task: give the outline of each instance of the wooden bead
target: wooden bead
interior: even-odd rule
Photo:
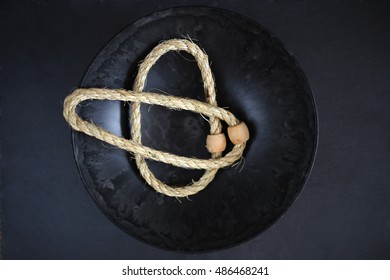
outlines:
[[[207,136],[206,142],[206,146],[209,152],[211,153],[215,153],[222,152],[225,150],[226,146],[226,138],[224,133],[219,133],[221,134],[211,134]]]
[[[235,126],[229,126],[228,129],[228,135],[231,142],[236,145],[236,144],[240,144],[245,142],[249,140],[250,136],[248,128],[244,122],[242,122]]]

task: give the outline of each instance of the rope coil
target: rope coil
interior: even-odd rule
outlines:
[[[241,158],[249,136],[246,126],[242,123],[230,112],[217,106],[215,84],[207,56],[198,46],[189,40],[181,39],[172,39],[161,43],[154,48],[140,65],[132,91],[121,89],[101,89],[97,88],[77,89],[65,98],[63,114],[66,120],[74,130],[79,131],[134,154],[136,163],[141,175],[149,185],[159,192],[171,197],[186,197],[197,193],[205,188],[214,178],[219,169],[231,165]],[[210,129],[210,136],[220,135],[222,131],[221,119],[229,125],[229,137],[235,145],[230,152],[223,156],[221,152],[213,152],[212,148],[207,147],[211,152],[211,159],[201,159],[182,157],[141,145],[141,114],[140,107],[141,103],[163,106],[172,109],[186,110],[202,114],[209,117]],[[149,71],[159,58],[169,51],[186,51],[194,57],[200,70],[204,85],[206,103],[196,100],[147,92],[143,92]],[[132,103],[130,120],[131,124],[131,139],[126,139],[113,134],[105,129],[83,119],[77,114],[77,107],[81,102],[92,99],[99,100],[118,100]],[[156,178],[147,165],[146,159],[157,161],[187,169],[202,169],[206,170],[201,178],[184,187],[168,185]],[[235,130],[240,133],[238,142],[237,137]]]

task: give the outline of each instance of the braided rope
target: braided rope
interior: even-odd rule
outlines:
[[[141,103],[163,106],[171,109],[192,111],[209,117],[210,129],[210,135],[220,134],[222,130],[221,120],[225,121],[230,127],[237,126],[240,122],[233,114],[226,110],[217,106],[215,86],[207,55],[195,44],[188,40],[172,39],[161,43],[154,48],[140,65],[139,70],[134,82],[133,91],[120,89],[101,89],[97,88],[77,89],[65,99],[63,113],[66,120],[74,130],[79,131],[127,151],[135,155],[136,164],[144,180],[157,191],[168,196],[179,197],[184,197],[195,194],[205,188],[214,178],[218,169],[229,166],[241,158],[247,142],[234,145],[233,149],[223,157],[221,152],[212,153],[211,159],[201,159],[182,157],[141,145],[141,114],[140,107]],[[160,57],[170,51],[185,51],[194,56],[200,70],[204,85],[204,89],[207,103],[196,100],[147,92],[143,92],[149,70],[157,61]],[[113,134],[101,127],[82,119],[77,113],[77,107],[81,102],[92,99],[101,100],[118,100],[132,103],[131,112],[131,139],[126,139]],[[203,169],[206,171],[201,178],[184,187],[170,186],[156,178],[147,165],[146,158],[183,168],[190,169]]]

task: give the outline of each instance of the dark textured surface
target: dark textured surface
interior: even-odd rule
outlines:
[[[89,87],[125,88],[132,84],[138,62],[159,42],[168,38],[179,38],[185,35],[196,41],[206,51],[212,62],[212,68],[217,84],[219,106],[228,108],[240,119],[247,123],[251,133],[251,139],[244,154],[245,160],[240,167],[222,169],[207,189],[187,199],[177,199],[158,194],[145,184],[128,153],[81,133],[76,133],[74,142],[76,159],[81,173],[88,189],[104,213],[129,233],[150,244],[175,251],[209,251],[233,246],[252,237],[271,225],[290,205],[298,194],[310,169],[316,145],[316,115],[311,93],[302,72],[294,61],[275,38],[259,26],[231,12],[207,8],[179,8],[166,10],[141,19],[122,32],[98,55],[87,74],[82,86]],[[159,107],[144,106],[142,110],[143,142],[147,146],[181,155],[209,158],[204,142],[208,133],[207,123],[201,116],[190,112],[169,110]],[[162,92],[204,100],[202,80],[194,59],[181,53],[168,53],[157,62],[148,75],[146,90],[157,89]],[[79,110],[83,118],[124,137],[129,138],[128,107],[119,102],[88,102]],[[157,177],[170,185],[185,185],[200,177],[202,171],[188,171],[158,163],[150,162],[151,167]]]
[[[285,1],[169,1],[70,1],[66,2],[44,1],[0,1],[0,43],[1,172],[3,257],[10,259],[94,258],[102,259],[185,258],[248,258],[287,259],[336,258],[371,259],[390,258],[390,162],[389,106],[390,82],[390,40],[388,36],[390,7],[388,1],[296,1],[292,4]],[[217,6],[235,11],[253,19],[273,32],[297,58],[307,77],[316,100],[319,118],[319,142],[316,161],[307,184],[297,200],[281,219],[265,232],[248,242],[234,248],[213,253],[193,255],[181,254],[160,250],[131,238],[103,215],[83,186],[73,159],[70,130],[62,117],[62,101],[71,89],[79,86],[87,68],[102,48],[114,35],[134,21],[157,10],[174,6],[194,4]]]

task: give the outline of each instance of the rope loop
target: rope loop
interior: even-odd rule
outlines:
[[[64,102],[64,109],[63,113],[66,120],[74,130],[79,131],[127,151],[134,155],[136,164],[144,180],[158,192],[173,197],[186,197],[197,193],[205,188],[214,178],[219,169],[233,164],[242,157],[249,135],[248,129],[244,123],[239,121],[231,112],[217,106],[214,78],[210,68],[207,55],[193,42],[185,39],[172,39],[163,42],[156,46],[139,65],[139,70],[134,82],[133,90],[116,89],[84,88],[77,89],[67,96]],[[141,103],[163,106],[172,109],[180,109],[202,114],[209,117],[210,133],[206,141],[208,149],[211,153],[211,159],[200,159],[178,156],[142,145],[141,138],[141,114],[140,107]],[[206,103],[197,100],[147,92],[143,92],[149,71],[159,58],[170,51],[186,51],[194,57],[200,70],[203,81]],[[118,100],[132,103],[131,108],[131,139],[126,139],[113,134],[103,128],[81,118],[77,113],[77,105],[86,100]],[[206,171],[199,180],[191,182],[188,186],[170,186],[156,178],[148,166],[146,159],[157,161],[187,169],[202,169]],[[223,156],[222,155],[226,142],[222,129],[221,119],[228,124],[228,136],[235,145],[230,152]]]

